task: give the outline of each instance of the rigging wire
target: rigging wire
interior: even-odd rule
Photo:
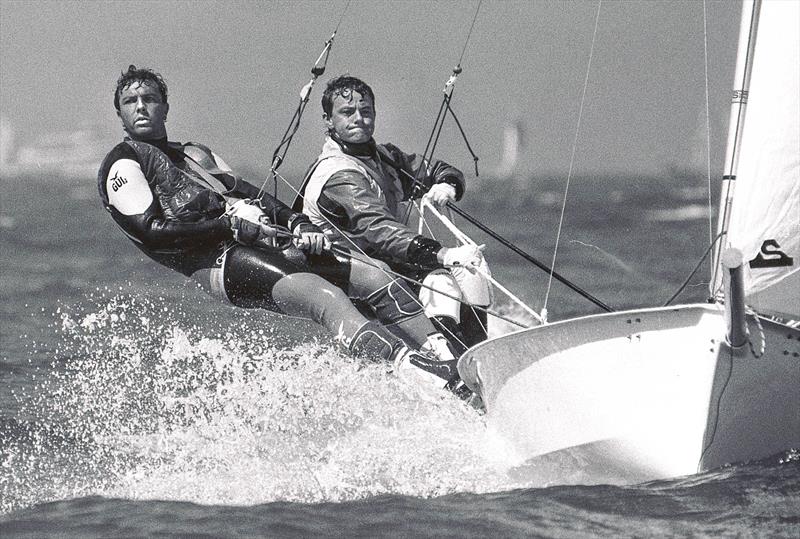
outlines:
[[[677,290],[663,305],[666,307],[687,287],[689,282],[698,270],[716,244],[722,236],[724,234],[720,233],[712,240],[704,253],[692,271]]]
[[[300,101],[278,145],[273,153],[270,169],[271,177],[273,181],[273,195],[277,200],[277,170],[284,161],[293,138],[299,128],[302,116],[309,100],[312,88],[318,77],[325,72],[329,55],[336,35],[352,0],[348,0],[341,13],[335,28],[329,39],[324,44],[323,49],[311,69],[312,79],[300,90]],[[268,176],[260,186],[257,199],[265,192],[270,176]],[[277,221],[276,216],[272,215],[273,222]]]
[[[551,269],[542,310],[546,311],[552,284],[554,271],[563,224],[567,199],[574,163],[583,112],[591,67],[598,28],[602,0],[598,2],[593,33],[586,72],[580,104],[575,134],[573,142],[568,172],[555,244],[552,261],[550,265]]]
[[[471,25],[464,43],[457,65],[460,65],[462,61],[476,22],[477,18],[482,2],[482,0],[479,0],[478,5],[476,8]]]
[[[603,0],[599,0],[584,86],[575,138],[573,145],[568,177],[564,198],[552,264],[549,268],[539,262],[470,217],[453,204],[448,203],[449,208],[486,232],[506,246],[510,248],[549,274],[547,293],[542,311],[542,315],[546,317],[547,303],[553,279],[560,281],[607,312],[613,312],[612,308],[575,285],[555,272],[555,264],[558,246],[562,229],[567,195],[571,178],[587,88],[599,22],[599,15]],[[431,162],[447,112],[451,113],[465,143],[474,160],[476,177],[478,174],[478,158],[472,149],[461,125],[451,106],[454,82],[461,72],[461,63],[481,6],[479,2],[458,63],[454,69],[452,75],[445,85],[443,100],[423,155],[423,163],[413,178],[407,174],[412,180],[415,190],[422,188],[419,178],[419,172],[426,163],[426,157]],[[412,209],[417,207],[411,203],[406,212],[404,222],[408,222]]]
[[[432,129],[424,150],[420,164],[413,178],[412,199],[417,198],[422,192],[422,184],[421,180],[429,164],[433,162],[433,157],[448,111],[452,113],[461,134],[473,159],[477,177],[478,173],[477,163],[479,159],[472,150],[463,129],[452,110],[450,105],[456,81],[463,70],[461,65],[477,19],[483,0],[479,0],[474,13],[472,22],[460,54],[459,59],[443,89],[443,98]],[[412,208],[411,203],[405,213],[403,221],[407,225]]]

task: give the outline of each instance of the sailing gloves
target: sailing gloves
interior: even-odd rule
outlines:
[[[226,213],[230,220],[234,240],[244,245],[259,247],[276,247],[277,230],[270,225],[268,217],[264,213],[261,208],[247,200],[240,200],[230,207]]]
[[[286,232],[281,232],[280,228],[272,225],[268,217],[260,207],[248,200],[241,200],[230,206],[226,213],[229,217],[234,238],[239,243],[250,246],[274,248],[278,246],[277,238],[287,236]],[[321,230],[310,222],[307,217],[301,214],[296,214],[289,222],[292,237],[292,243],[298,248],[308,253],[317,255],[330,248],[330,242]]]
[[[433,268],[443,266],[448,268],[463,267],[471,273],[475,271],[475,267],[481,266],[483,259],[483,250],[485,246],[470,244],[452,248],[444,247],[437,241],[418,235],[411,243],[409,247],[407,261],[424,268]]]
[[[439,209],[443,209],[450,202],[455,202],[456,198],[456,188],[449,183],[437,183],[430,188],[423,198],[427,199],[430,203]]]
[[[480,266],[483,259],[482,252],[485,246],[483,245],[466,244],[458,247],[450,248],[443,247],[436,256],[444,266],[449,268],[458,267],[463,267],[471,272],[475,271],[475,267]]]

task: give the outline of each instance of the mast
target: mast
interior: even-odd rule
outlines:
[[[712,298],[717,295],[718,283],[722,280],[719,274],[721,266],[721,259],[727,240],[727,233],[734,193],[739,154],[744,126],[746,108],[753,62],[761,0],[743,0],[742,12],[736,65],[725,160],[724,164],[717,232],[719,236],[714,252],[713,274],[710,285],[710,294]]]

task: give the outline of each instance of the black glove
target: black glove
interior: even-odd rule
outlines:
[[[275,239],[277,235],[276,229],[270,226],[268,218],[264,215],[260,208],[242,201],[233,206],[230,212],[229,218],[234,239],[241,244],[258,247],[275,247],[276,243]]]

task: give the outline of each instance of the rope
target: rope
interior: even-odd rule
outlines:
[[[421,235],[423,225],[428,231],[428,233],[432,239],[436,239],[435,235],[424,216],[424,209],[426,206],[424,199],[421,199],[419,206],[412,201],[411,205],[417,210],[419,218],[419,230]],[[486,326],[475,313],[476,306],[465,302],[461,303],[468,305],[482,329],[484,333],[488,335],[488,320]],[[466,241],[475,244],[472,240],[456,227],[450,223],[453,227],[451,231],[455,237],[463,242],[466,237]],[[488,307],[484,309],[488,314]],[[484,275],[486,273],[480,272]]]
[[[363,258],[357,257],[348,251],[341,253],[350,256],[363,263],[379,269],[384,272],[387,276],[400,278],[406,281],[427,289],[459,302],[465,305],[470,305],[460,298],[453,296],[422,283],[412,278],[385,268],[382,265],[375,262],[350,238],[345,234],[332,222],[327,217],[323,215],[323,217],[329,225],[335,229]],[[519,327],[527,328],[527,326],[515,320],[506,317],[498,313],[487,308],[472,306],[481,310],[494,317],[513,324]],[[291,189],[299,196],[303,199],[303,196],[288,180],[278,173],[275,174]],[[414,296],[413,299],[420,307],[424,307],[418,297]],[[455,340],[460,340],[448,330],[444,328]]]
[[[479,172],[478,165],[479,157],[475,153],[472,148],[470,144],[463,128],[454,111],[451,107],[450,103],[451,99],[448,98],[446,101],[446,107],[455,122],[464,141],[468,151],[473,159],[475,172],[475,176],[479,178]]]
[[[423,199],[422,204],[423,208],[427,208],[434,216],[438,218],[443,225],[463,244],[477,246],[477,243],[455,226],[450,219],[443,215],[432,205],[427,200]],[[476,266],[475,269],[500,290],[510,299],[519,305],[542,324],[546,323],[544,317],[535,311],[493,278],[490,274],[481,268]],[[423,218],[421,211],[419,216]]]
[[[750,336],[749,326],[748,328],[748,344],[752,354],[757,359],[761,358],[764,355],[766,347],[766,339],[760,319],[757,312],[746,306],[746,313],[751,315],[755,321],[758,329],[761,341],[761,345],[759,351],[756,351],[754,344]]]
[[[530,327],[516,320],[507,317],[487,307],[472,305],[465,302],[460,298],[434,288],[419,281],[389,269],[382,268],[381,264],[377,264],[369,258],[365,259],[355,256],[349,250],[333,245],[333,249],[343,255],[348,256],[360,262],[385,271],[388,275],[400,278],[411,283],[451,299],[475,309],[480,310],[494,317],[522,328]]]
[[[718,429],[721,406],[721,402],[724,395],[730,382],[733,369],[733,349],[728,346],[727,361],[728,369],[723,383],[717,399],[714,405],[714,420],[710,430],[710,435],[708,435],[708,442],[702,450],[698,463],[697,470],[700,471],[700,467],[707,452],[713,444]]]
[[[567,179],[561,211],[551,266],[551,270],[546,291],[543,309],[547,309],[548,302],[553,279],[553,272],[555,267],[559,243],[562,230],[568,193],[571,180],[581,123],[587,89],[598,27],[600,11],[602,0],[599,0],[598,3],[587,68],[584,82],[575,134],[572,147]]]

